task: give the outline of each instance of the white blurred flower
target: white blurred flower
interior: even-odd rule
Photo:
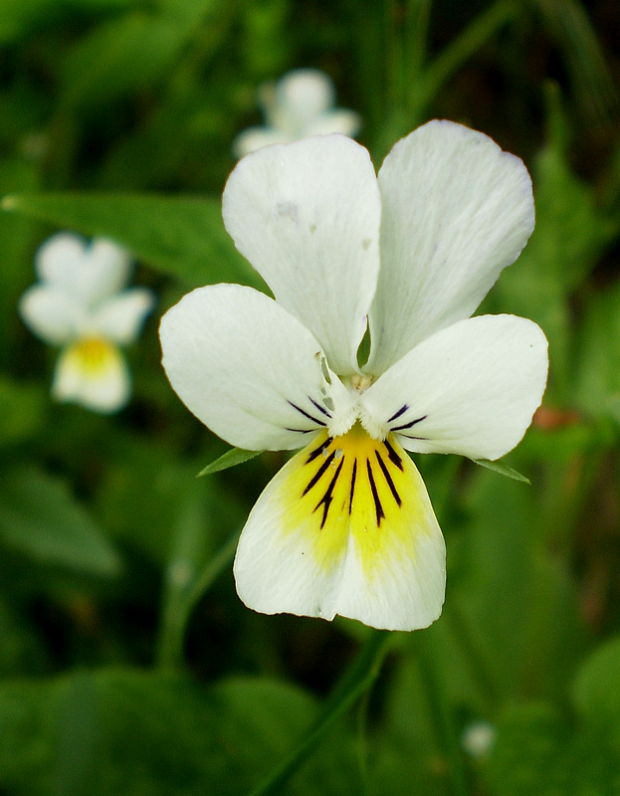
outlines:
[[[299,69],[288,73],[275,84],[265,84],[259,91],[259,98],[267,124],[246,129],[239,134],[233,143],[235,157],[240,158],[267,145],[278,143],[288,143],[308,136],[335,133],[354,136],[360,128],[361,122],[359,115],[353,111],[346,109],[334,108],[335,94],[333,83],[327,75],[316,69]]]
[[[376,175],[367,150],[342,134],[312,137],[290,144],[267,147],[244,158],[230,175],[223,197],[224,222],[237,247],[268,283],[276,300],[246,286],[223,284],[195,289],[164,315],[160,328],[164,368],[175,391],[195,415],[231,445],[252,450],[301,450],[283,466],[258,499],[241,535],[234,566],[237,591],[247,606],[267,614],[286,612],[332,619],[337,614],[383,629],[412,630],[430,625],[441,613],[445,590],[445,546],[425,485],[407,451],[419,453],[454,453],[473,458],[498,459],[520,441],[542,396],[547,376],[547,342],[541,329],[531,321],[508,314],[470,317],[503,269],[517,258],[534,226],[534,207],[530,177],[523,163],[480,133],[447,121],[431,121],[396,144]],[[368,329],[371,351],[367,363],[358,362],[358,349]]]
[[[478,720],[469,724],[462,733],[461,742],[464,750],[473,758],[482,758],[489,754],[496,738],[496,729],[492,724],[484,720]]]
[[[75,234],[63,232],[53,236],[40,247],[36,255],[35,268],[40,281],[26,290],[19,303],[20,316],[32,331],[46,343],[62,348],[53,379],[52,396],[59,401],[77,403],[97,412],[107,413],[122,409],[130,396],[130,378],[127,366],[119,347],[135,341],[146,314],[153,308],[154,296],[150,290],[143,288],[124,289],[128,279],[131,262],[129,254],[111,240],[96,238],[89,245]]]

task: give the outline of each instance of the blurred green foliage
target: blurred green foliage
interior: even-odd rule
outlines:
[[[371,693],[298,759],[299,769],[280,792],[295,794],[480,794],[484,796],[591,795],[620,793],[620,499],[618,457],[620,418],[620,152],[617,60],[610,58],[620,15],[615,3],[568,0],[318,2],[285,0],[2,0],[0,15],[0,192],[4,197],[0,226],[0,676],[0,794],[49,794],[246,794],[307,738],[308,727],[336,703],[325,698],[368,634],[357,624],[254,615],[236,599],[229,566],[236,536],[262,487],[284,459],[269,453],[224,472],[231,455],[181,405],[162,375],[156,336],[158,317],[191,286],[220,281],[262,284],[229,241],[220,218],[220,192],[233,163],[230,145],[236,133],[258,120],[256,87],[297,66],[319,67],[335,80],[340,105],[358,110],[365,121],[361,136],[378,164],[395,139],[431,117],[448,117],[482,130],[527,161],[535,183],[537,227],[527,248],[485,301],[484,310],[522,314],[539,322],[550,340],[551,372],[545,402],[524,442],[507,460],[532,481],[531,487],[452,457],[417,457],[448,541],[449,579],[445,615],[428,630],[396,637]],[[57,227],[116,238],[139,260],[135,281],[155,288],[160,306],[129,353],[134,379],[134,400],[119,416],[99,417],[48,398],[54,356],[17,319],[16,301],[32,280],[36,247]],[[476,755],[468,752],[463,733],[482,718],[494,728],[494,742]],[[206,479],[194,477],[223,454]]]

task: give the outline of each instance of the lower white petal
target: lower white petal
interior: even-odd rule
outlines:
[[[333,619],[335,615],[356,619],[373,627],[395,630],[411,630],[427,626],[440,615],[445,591],[445,545],[424,484],[415,466],[393,438],[381,442],[372,439],[357,425],[347,435],[333,439],[323,435],[289,461],[264,490],[248,519],[239,543],[234,568],[238,594],[248,607],[268,615],[282,612]]]
[[[97,412],[107,413],[119,410],[126,404],[130,394],[130,377],[124,358],[116,346],[103,339],[92,338],[81,340],[68,347],[63,351],[57,364],[52,389],[52,396],[59,401],[77,403]]]
[[[426,453],[455,453],[474,458],[496,459],[508,452],[520,441],[541,401],[545,387],[548,367],[547,342],[543,332],[533,321],[510,315],[486,315],[463,320],[433,335],[415,347],[380,377],[362,396],[363,413],[362,420],[371,433],[381,436],[391,432],[397,434],[402,445],[408,450]]]

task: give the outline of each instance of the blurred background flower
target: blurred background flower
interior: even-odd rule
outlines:
[[[19,306],[21,317],[34,333],[47,344],[62,347],[53,378],[52,395],[56,400],[78,403],[91,410],[105,413],[117,411],[125,406],[130,396],[130,374],[118,346],[130,344],[136,339],[146,315],[154,305],[154,293],[146,288],[125,289],[131,264],[129,253],[109,240],[95,238],[89,245],[73,234],[64,232],[53,236],[40,247],[36,255],[35,266],[40,282],[27,290],[21,298]]]
[[[259,100],[265,119],[265,125],[248,128],[240,133],[233,142],[234,155],[239,158],[269,144],[293,142],[306,136],[338,133],[354,137],[361,127],[361,118],[353,111],[335,107],[335,90],[332,82],[327,75],[316,69],[297,69],[285,75],[274,84],[265,84],[259,88]]]

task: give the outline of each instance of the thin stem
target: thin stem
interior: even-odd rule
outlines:
[[[178,668],[182,665],[183,657],[183,645],[185,632],[190,615],[195,605],[205,592],[227,567],[233,559],[239,538],[238,534],[234,534],[214,556],[198,578],[191,583],[185,591],[179,593],[176,599],[168,599],[168,607],[164,614],[161,633],[158,646],[158,668]]]
[[[392,635],[385,631],[373,631],[351,666],[327,700],[321,714],[298,745],[250,792],[249,796],[266,796],[270,794],[282,793],[281,787],[308,757],[334,723],[353,705],[358,698],[368,690],[379,674],[382,662]]]

